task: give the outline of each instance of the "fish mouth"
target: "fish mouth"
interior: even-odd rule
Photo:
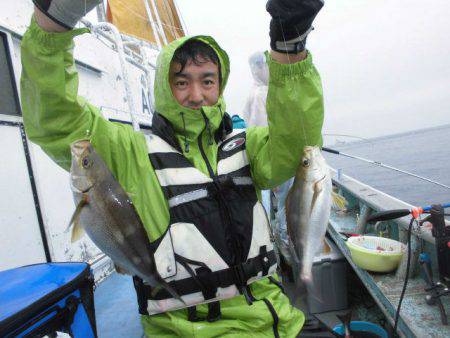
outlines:
[[[311,172],[307,174],[304,178],[304,183],[308,182],[312,183],[316,182],[317,183],[323,181],[325,178],[326,180],[326,174],[321,175],[323,174],[318,173],[318,170],[313,171],[315,172]]]
[[[75,193],[83,194],[87,192],[94,186],[93,182],[90,182],[88,178],[84,173],[80,162],[82,158],[90,152],[91,144],[89,140],[80,140],[73,142],[70,146],[72,157],[72,164],[71,171],[70,184],[71,190]]]
[[[78,159],[79,158],[84,154],[87,149],[89,149],[89,148],[91,144],[89,140],[80,140],[72,143],[70,146],[72,156]]]
[[[321,148],[317,146],[305,146],[303,150],[303,157],[309,158],[310,159],[321,155]]]
[[[73,176],[70,181],[70,186],[72,191],[76,193],[83,194],[88,192],[93,188],[95,184],[92,184],[86,187],[80,188],[77,187],[74,182],[75,181],[78,179],[82,179],[84,177],[82,176]]]

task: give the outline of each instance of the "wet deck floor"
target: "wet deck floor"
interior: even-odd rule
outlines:
[[[140,322],[135,292],[131,277],[114,273],[99,284],[95,291],[95,305],[97,328],[99,338],[140,338],[144,335]],[[334,313],[322,314],[320,317],[331,327],[339,323]],[[304,298],[296,295],[293,286],[288,286],[286,291],[291,298],[300,299]],[[303,309],[305,305],[297,300],[294,305],[299,308]]]
[[[99,338],[139,338],[143,336],[143,332],[140,321],[135,291],[131,277],[114,273],[96,287],[95,294],[95,305],[97,328]]]

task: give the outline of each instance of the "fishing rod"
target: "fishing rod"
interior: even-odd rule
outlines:
[[[415,177],[428,182],[450,190],[450,186],[441,183],[422,176],[403,170],[394,167],[383,163],[381,162],[372,160],[357,156],[349,154],[333,149],[327,147],[323,147],[322,150],[326,152],[350,158],[355,159],[371,164],[388,169],[402,173],[410,176]]]
[[[371,144],[373,147],[374,143],[371,139],[366,138],[354,135],[346,134],[342,134],[328,133],[324,133],[321,135],[325,136],[342,137],[352,138],[367,142]]]
[[[426,206],[424,207],[416,207],[409,209],[397,209],[377,212],[373,214],[367,218],[367,222],[372,222],[385,221],[394,219],[410,215],[416,220],[420,215],[425,213],[429,213],[433,206]],[[445,204],[441,204],[443,209],[450,208],[450,203]],[[450,216],[450,214],[445,214],[444,212],[443,216]]]

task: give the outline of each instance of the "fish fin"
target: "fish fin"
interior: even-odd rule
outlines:
[[[71,241],[72,243],[80,239],[84,234],[84,230],[82,226],[80,225],[79,221],[79,217],[84,206],[88,204],[88,196],[87,194],[83,194],[82,198],[79,202],[72,216],[68,226],[65,232],[68,232],[70,229],[72,224],[74,225],[72,231]]]
[[[324,237],[323,242],[323,248],[322,252],[326,254],[330,253],[331,252],[331,248],[326,241]]]
[[[326,179],[326,175],[321,178],[321,179],[314,183],[314,191],[311,203],[311,213],[315,208],[315,206],[320,194],[324,188],[324,183]]]
[[[125,269],[121,267],[115,263],[114,262],[114,267],[116,272],[120,274],[129,275],[130,273]]]
[[[348,204],[348,202],[344,197],[333,191],[332,192],[332,208],[336,210],[345,210]]]
[[[291,239],[294,239],[295,233],[294,228],[295,230],[295,226],[291,223],[292,221],[289,216],[290,215],[291,207],[290,203],[291,199],[294,194],[294,186],[293,184],[291,188],[290,188],[285,200],[285,206],[286,222],[287,230],[288,234]]]
[[[67,228],[66,228],[65,232],[68,232],[70,229],[71,225],[76,223],[78,220],[81,213],[82,208],[86,205],[88,204],[88,196],[87,194],[83,194],[82,197],[78,203],[74,212],[73,215],[72,215]]]
[[[72,232],[71,241],[72,243],[77,241],[82,238],[85,232],[83,228],[79,223],[78,221],[79,220],[75,221],[74,226]]]

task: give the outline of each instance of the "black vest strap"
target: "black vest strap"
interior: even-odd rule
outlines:
[[[208,310],[207,321],[209,322],[213,322],[219,320],[221,317],[221,312],[220,303],[221,302],[218,301],[214,302],[208,303]]]
[[[215,296],[218,288],[208,284],[203,283],[200,277],[205,274],[208,274],[212,272],[204,263],[188,259],[179,255],[175,253],[175,260],[181,264],[188,272],[191,276],[193,281],[197,284],[202,293],[204,298],[208,300],[216,297]],[[194,270],[191,268],[189,264],[200,267]]]
[[[198,292],[203,292],[201,285],[206,289],[212,289],[217,290],[218,287],[227,287],[232,285],[236,285],[240,289],[246,286],[249,279],[258,275],[259,272],[268,271],[271,266],[276,263],[276,257],[275,252],[271,250],[248,260],[246,262],[233,266],[229,268],[213,272],[203,273],[197,273],[195,279],[191,277],[175,281],[169,283],[181,296]],[[135,287],[138,294],[138,303],[140,299],[160,300],[167,299],[172,297],[164,288],[152,296],[152,288],[142,283],[137,286],[135,281]],[[214,296],[208,294],[210,300],[216,296],[214,291]]]
[[[196,306],[194,306],[187,308],[188,312],[188,321],[195,322],[203,321],[205,320],[209,322],[214,322],[220,319],[221,317],[221,313],[220,302],[217,301],[215,302],[208,303],[208,314],[206,318],[201,318],[197,316],[197,311]]]
[[[196,306],[192,306],[187,308],[188,314],[188,321],[193,322],[197,322],[203,320],[199,318],[198,319],[197,312]]]

